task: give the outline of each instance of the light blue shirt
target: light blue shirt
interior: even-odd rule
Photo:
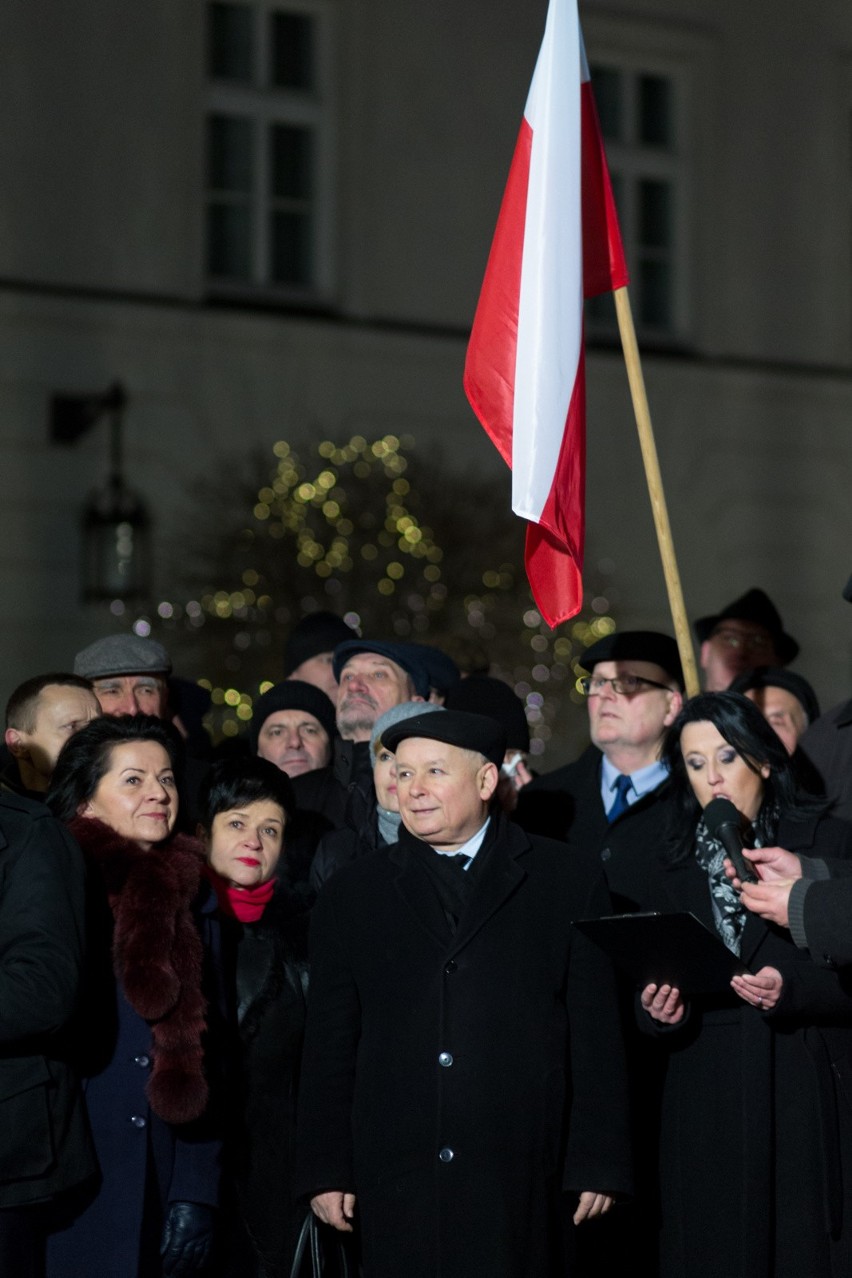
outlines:
[[[631,787],[626,793],[626,799],[629,807],[657,788],[668,775],[668,768],[660,761],[656,761],[630,774]],[[602,761],[601,776],[601,796],[604,808],[608,814],[616,799],[615,785],[618,777],[622,775],[604,754]]]
[[[466,872],[478,853],[484,840],[490,820],[489,816],[482,827],[471,838],[458,848],[452,851],[433,847],[434,851],[440,855],[466,857],[466,863],[463,868]]]

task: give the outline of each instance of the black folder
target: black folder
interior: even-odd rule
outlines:
[[[749,971],[739,957],[728,949],[715,931],[708,928],[691,912],[675,913],[646,913],[628,914],[576,921],[574,925],[607,953],[616,965],[632,977],[640,989],[650,983],[675,985],[686,995],[709,995],[726,993],[732,976]]]

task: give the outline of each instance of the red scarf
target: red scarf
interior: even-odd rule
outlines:
[[[152,1026],[152,1070],[145,1091],[152,1110],[168,1123],[179,1124],[198,1118],[205,1110],[209,1091],[203,1069],[203,1039],[206,1006],[202,988],[203,948],[190,908],[199,887],[202,864],[201,846],[194,840],[178,834],[145,851],[97,819],[74,818],[68,826],[87,858],[100,872],[114,920],[112,955],[114,971],[129,1005]]]
[[[275,890],[276,882],[274,878],[255,887],[242,888],[231,885],[208,864],[205,868],[205,872],[216,893],[220,910],[227,917],[235,918],[242,923],[253,923],[259,921]]]

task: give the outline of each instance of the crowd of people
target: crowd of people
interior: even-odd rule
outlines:
[[[652,1278],[839,1278],[852,1270],[852,840],[851,702],[821,715],[813,688],[790,666],[799,650],[765,592],[753,589],[695,625],[706,690],[687,700],[677,643],[659,631],[617,631],[591,645],[582,658],[591,742],[573,764],[534,776],[524,702],[499,678],[461,671],[440,649],[359,635],[332,613],[309,614],[289,634],[281,679],[256,700],[245,738],[215,752],[203,729],[197,688],[176,679],[163,645],[130,633],[104,636],[76,655],[72,670],[31,677],[8,698],[0,802],[0,1271],[28,1278],[288,1278],[301,1261],[307,1221],[329,1262],[370,1278],[606,1278],[638,1266]],[[672,949],[648,921],[698,929]],[[727,803],[724,830],[710,814]]]

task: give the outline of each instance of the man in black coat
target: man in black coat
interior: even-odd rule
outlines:
[[[659,758],[663,736],[682,706],[683,677],[676,642],[667,635],[649,631],[626,631],[603,638],[585,651],[582,665],[592,673],[586,682],[591,744],[575,762],[538,777],[520,791],[515,819],[529,832],[564,840],[571,848],[593,853],[601,859],[616,913],[637,910],[645,898],[647,869],[665,839],[669,793],[666,770]]]
[[[44,1235],[50,1222],[49,1207],[64,1192],[95,1174],[96,1166],[79,1086],[63,1050],[61,1032],[75,1009],[82,966],[84,938],[84,871],[81,853],[67,833],[42,805],[5,791],[0,794],[0,1132],[0,1273],[26,1278],[43,1273]]]
[[[312,980],[299,1115],[299,1186],[322,1221],[348,1231],[357,1212],[366,1274],[373,1278],[472,1278],[538,1278],[565,1273],[565,1244],[574,1223],[608,1212],[614,1194],[630,1191],[624,1071],[612,976],[606,960],[569,922],[609,908],[599,866],[549,840],[534,839],[489,810],[505,749],[505,734],[485,716],[451,712],[407,718],[382,738],[396,754],[398,795],[404,824],[399,844],[342,868],[323,890],[312,923]]]
[[[649,878],[666,839],[670,807],[670,786],[659,756],[665,732],[682,707],[683,676],[677,646],[673,638],[653,631],[626,631],[605,637],[585,650],[583,666],[592,673],[586,682],[591,744],[575,762],[536,779],[520,791],[515,819],[529,831],[564,839],[572,854],[600,858],[615,913],[641,910],[649,897]],[[637,1032],[634,1019],[634,988],[622,978],[620,988],[632,1096],[633,1142],[637,1157],[637,1195],[634,1203],[580,1239],[581,1260],[588,1275],[609,1275],[631,1265],[636,1254],[643,1254],[652,1270],[657,1226],[656,1184],[659,1107],[665,1062],[658,1043]]]

